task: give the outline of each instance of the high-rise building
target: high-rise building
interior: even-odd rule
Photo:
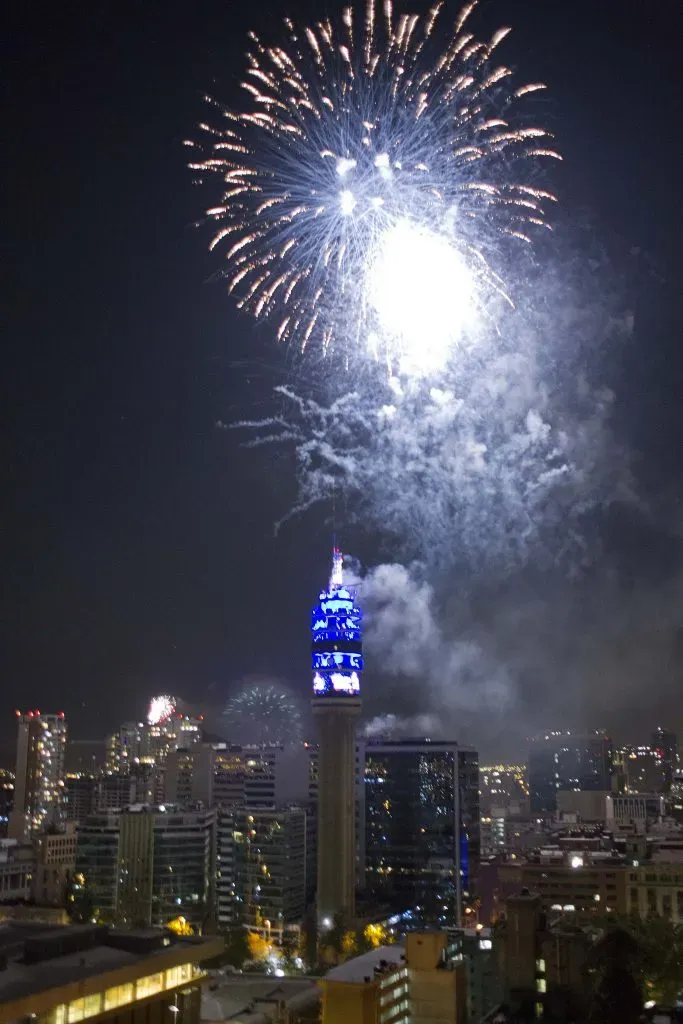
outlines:
[[[643,794],[664,793],[666,789],[666,766],[661,751],[653,746],[638,745],[624,747],[615,752],[615,774],[620,783],[619,787],[626,793],[635,794]]]
[[[529,752],[529,777],[530,809],[532,814],[555,814],[557,810],[557,790],[610,790],[612,785],[612,742],[602,729],[586,733],[548,732],[532,739]]]
[[[268,936],[282,933],[285,926],[301,921],[306,908],[306,810],[299,807],[269,808],[239,808],[234,811],[233,850],[234,894],[241,923],[262,931]],[[219,885],[226,869],[222,854],[218,871]]]
[[[678,768],[677,738],[674,733],[659,726],[652,735],[652,746],[659,754],[662,759],[664,772],[664,792],[668,794],[671,789],[674,775]]]
[[[355,910],[356,856],[355,826],[356,804],[356,726],[361,709],[360,684],[362,657],[361,611],[356,605],[352,590],[343,583],[342,552],[335,548],[329,586],[319,594],[319,601],[312,613],[313,714],[316,722],[319,743],[318,760],[317,855],[317,912],[320,925],[329,929],[337,913],[353,917]]]
[[[67,822],[81,823],[97,810],[99,781],[96,776],[88,773],[71,773],[66,775],[65,784],[65,818]]]
[[[234,804],[243,804],[250,807],[270,808],[286,803],[304,801],[307,789],[307,758],[304,748],[286,747],[273,744],[246,746],[229,745],[225,743],[201,743],[188,750],[170,752],[166,760],[164,798],[168,802],[181,803],[192,801],[201,801],[209,805],[230,806]]]
[[[83,909],[82,915],[127,926],[162,926],[177,916],[184,916],[193,926],[201,928],[212,909],[214,824],[215,812],[203,808],[183,809],[168,805],[155,806],[135,805],[124,810],[92,815],[78,831],[74,897]]]
[[[376,902],[389,905],[395,913],[419,907],[422,920],[430,925],[452,926],[459,923],[466,904],[476,896],[480,851],[478,754],[455,743],[420,739],[416,740],[368,742],[363,751],[364,781],[360,798],[364,828],[360,850],[365,869],[365,888]]]
[[[9,834],[17,839],[42,829],[49,824],[60,824],[63,817],[65,762],[67,727],[64,713],[41,715],[40,711],[29,711],[23,714],[17,710],[18,729],[14,808],[10,819]]]

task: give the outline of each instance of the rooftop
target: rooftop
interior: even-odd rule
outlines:
[[[362,983],[368,978],[372,979],[375,971],[380,968],[382,961],[393,966],[397,966],[403,963],[405,954],[403,945],[392,945],[390,946],[382,946],[345,962],[333,968],[325,975],[324,980],[354,983]]]
[[[0,1004],[12,1002],[97,975],[165,956],[186,947],[188,960],[193,961],[212,955],[214,943],[197,937],[176,937],[164,932],[151,930],[122,932],[91,925],[75,925],[50,928],[11,924],[0,928]],[[7,960],[6,966],[2,966],[3,957]]]

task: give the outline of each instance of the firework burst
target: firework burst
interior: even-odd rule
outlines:
[[[424,373],[442,368],[455,344],[471,336],[482,317],[495,320],[497,304],[511,302],[503,268],[505,240],[529,241],[533,230],[547,226],[545,209],[554,196],[537,184],[538,160],[556,156],[547,131],[532,124],[524,113],[524,97],[545,87],[538,83],[515,85],[510,69],[496,62],[496,50],[510,30],[502,27],[487,41],[477,39],[469,26],[476,1],[467,4],[448,27],[444,3],[437,3],[425,16],[394,12],[391,0],[369,0],[363,16],[348,6],[338,21],[326,19],[306,28],[285,20],[286,36],[281,45],[266,45],[252,32],[243,87],[250,99],[242,112],[226,109],[209,99],[219,123],[205,124],[191,166],[203,181],[220,183],[220,199],[206,211],[215,228],[211,248],[223,252],[225,276],[242,309],[277,322],[277,337],[301,346],[340,347],[349,361],[357,351],[386,360],[393,372]]]
[[[230,739],[235,742],[246,743],[272,743],[280,745],[294,744],[302,738],[302,724],[301,715],[297,702],[286,688],[280,685],[267,682],[257,682],[245,684],[238,693],[228,700],[223,713],[226,725],[230,731]]]

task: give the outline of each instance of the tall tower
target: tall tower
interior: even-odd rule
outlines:
[[[360,677],[363,665],[362,654],[361,611],[356,605],[353,592],[343,584],[342,571],[343,554],[336,547],[333,552],[332,571],[328,588],[320,593],[318,603],[312,613],[313,714],[316,720],[319,744],[318,767],[318,810],[317,908],[319,927],[329,928],[338,912],[353,918],[355,911],[356,852],[355,831],[356,795],[355,791],[356,769],[355,761],[356,725],[361,710]]]

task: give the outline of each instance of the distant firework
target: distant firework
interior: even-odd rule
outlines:
[[[176,698],[168,695],[160,695],[152,698],[150,701],[147,714],[147,720],[150,725],[154,725],[159,724],[173,716],[176,710]]]
[[[559,156],[549,144],[549,133],[531,122],[520,100],[544,87],[540,82],[513,86],[511,69],[494,62],[494,53],[510,30],[502,27],[487,42],[476,39],[469,26],[476,1],[465,5],[449,27],[444,24],[446,4],[438,3],[425,14],[394,13],[391,0],[369,0],[364,15],[347,6],[339,20],[326,18],[309,28],[285,19],[285,39],[269,47],[252,32],[243,87],[250,97],[244,111],[229,110],[207,97],[221,119],[201,125],[205,138],[190,166],[211,183],[218,179],[221,196],[206,212],[217,228],[210,247],[223,252],[225,276],[242,309],[277,322],[277,337],[305,348],[310,343],[325,351],[335,345],[351,360],[357,355],[385,360],[392,371],[418,375],[441,370],[456,344],[476,331],[481,320],[492,320],[500,303],[509,303],[504,240],[530,241],[533,229],[547,227],[545,208],[555,197],[537,184],[538,160]]]
[[[228,701],[223,713],[230,741],[237,743],[269,743],[281,745],[289,745],[302,739],[302,726],[301,715],[297,702],[286,688],[276,684],[254,683],[245,686],[232,698]]]

